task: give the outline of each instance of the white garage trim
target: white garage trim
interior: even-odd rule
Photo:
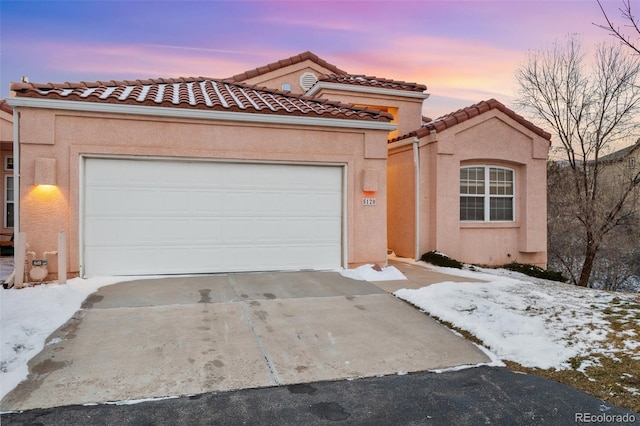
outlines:
[[[329,163],[301,163],[216,161],[199,159],[96,156],[80,156],[80,201],[79,234],[81,275],[142,275],[312,269],[332,269],[346,265],[346,165]]]

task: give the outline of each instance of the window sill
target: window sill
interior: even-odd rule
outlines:
[[[500,229],[519,228],[521,223],[515,221],[511,222],[503,222],[499,221],[491,222],[474,222],[460,221],[460,229],[486,229],[493,228],[491,229],[500,228]]]

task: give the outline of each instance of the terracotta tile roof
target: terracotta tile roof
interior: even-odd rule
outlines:
[[[13,109],[12,107],[8,105],[7,101],[4,99],[0,99],[0,110],[1,110],[13,115]]]
[[[421,138],[433,132],[440,132],[493,109],[497,109],[538,135],[550,141],[551,134],[538,127],[501,103],[493,98],[487,101],[482,101],[469,107],[464,108],[423,124],[421,128],[408,134],[393,139],[388,142],[393,142],[416,136]]]
[[[334,74],[330,75],[320,76],[319,81],[324,82],[372,87],[408,91],[424,92],[427,88],[426,85],[416,83],[380,78],[372,76],[356,75],[345,75]]]
[[[326,81],[326,82],[392,89],[414,91],[423,91],[427,89],[425,85],[375,77],[360,75],[352,75],[342,70],[322,59],[310,51],[307,51],[300,54],[248,71],[238,74],[229,78],[232,81],[239,82],[271,72],[306,60],[310,60],[331,71],[332,73],[320,77],[318,81]]]
[[[224,80],[196,77],[198,78],[178,78],[125,81],[103,81],[55,84],[51,83],[12,83],[11,90],[16,92],[16,97],[134,105],[254,113],[305,116],[389,122],[393,118],[390,114],[377,110],[308,97]]]
[[[236,82],[240,82],[252,78],[295,64],[303,62],[306,60],[310,60],[327,69],[336,74],[346,74],[346,72],[320,58],[316,55],[309,51],[307,51],[300,54],[251,70],[230,77],[229,80]]]

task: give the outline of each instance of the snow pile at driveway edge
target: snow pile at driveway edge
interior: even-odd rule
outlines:
[[[342,269],[337,271],[344,277],[356,280],[376,282],[378,281],[407,280],[406,276],[396,268],[392,266],[384,267],[378,267],[372,264],[366,264],[354,269]]]
[[[138,277],[94,277],[87,279],[75,278],[62,285],[54,284],[45,284],[19,289],[0,289],[0,400],[28,376],[28,361],[44,348],[47,337],[71,318],[80,308],[87,296],[104,286],[140,278]]]

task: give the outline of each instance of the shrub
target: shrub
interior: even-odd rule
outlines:
[[[437,266],[448,267],[453,268],[462,269],[464,265],[460,262],[447,256],[444,254],[435,251],[431,251],[422,255],[421,260]]]
[[[517,263],[518,262],[512,262],[501,267],[509,270],[522,273],[533,277],[556,281],[565,282],[569,280],[559,272],[552,271],[544,269],[534,265]]]

